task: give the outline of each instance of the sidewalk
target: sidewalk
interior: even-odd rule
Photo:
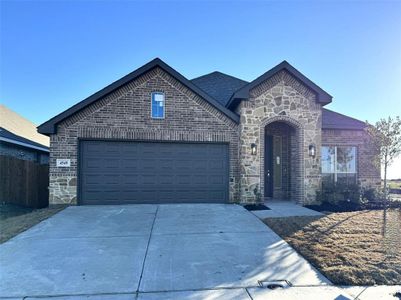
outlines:
[[[269,218],[291,217],[298,216],[324,216],[324,214],[307,208],[290,201],[269,200],[264,203],[270,210],[266,210],[250,211],[260,219]]]
[[[80,299],[97,300],[156,300],[160,299],[167,300],[173,300],[177,299],[184,300],[199,300],[208,299],[231,300],[278,300],[307,300],[311,299],[328,300],[399,300],[401,298],[394,296],[397,292],[401,293],[401,285],[396,286],[381,286],[359,287],[314,286],[299,286],[282,289],[270,290],[266,288],[260,288],[256,287],[248,288],[216,289],[166,292],[158,292],[123,294],[108,294],[69,296],[34,298],[28,297],[23,299],[41,300],[76,300]],[[21,300],[24,298],[6,298],[9,299]]]

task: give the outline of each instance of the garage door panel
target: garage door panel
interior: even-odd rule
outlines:
[[[102,178],[104,183],[107,185],[119,185],[120,183],[120,176],[116,176],[113,174],[104,174]]]
[[[210,175],[209,178],[209,184],[212,185],[223,185],[224,183],[225,178],[221,176],[217,175]]]
[[[151,190],[142,190],[138,193],[137,197],[142,200],[146,202],[150,202],[155,200],[153,199],[157,199],[157,191]],[[131,197],[132,199],[132,196]]]
[[[207,147],[207,151],[210,156],[217,156],[217,157],[223,154],[224,150],[223,148],[209,147]]]
[[[140,164],[140,172],[146,174],[154,174],[158,171],[160,170],[160,165],[159,165],[157,160],[154,160],[151,159],[147,160],[143,160]]]
[[[167,169],[169,170],[173,168],[174,168],[174,161],[172,159],[168,159],[162,158],[160,159],[159,160],[159,167],[163,169]]]
[[[88,141],[82,141],[81,145],[80,164],[80,203],[85,204],[153,203],[211,202],[228,202],[228,144],[168,143],[136,142]]]
[[[161,176],[161,174],[160,174],[158,179],[158,183],[159,183],[161,187],[166,186],[168,187],[173,185],[175,183],[175,179],[174,176]]]
[[[206,159],[200,159],[193,161],[192,166],[192,167],[199,171],[206,170],[208,169],[208,160]]]
[[[176,180],[177,184],[181,186],[182,185],[190,185],[191,183],[191,177],[187,175],[178,175],[176,178]]]
[[[86,199],[84,199],[88,202],[99,203],[99,204],[103,201],[118,201],[119,199],[119,194],[118,190],[112,191],[101,191],[103,192],[95,191],[91,191],[89,190],[86,195]]]
[[[115,158],[112,159],[110,158],[103,161],[104,166],[106,169],[108,171],[112,169],[116,169],[120,169],[120,160]],[[111,170],[113,171],[115,170]]]
[[[188,156],[189,157],[182,156],[179,154],[172,154],[171,157],[172,155],[171,161],[175,162],[174,163],[174,167],[190,167],[196,158],[192,158]]]
[[[220,171],[224,169],[225,167],[224,162],[223,162],[220,160],[213,159],[208,161],[208,170],[213,171],[213,170],[218,171]]]
[[[97,169],[101,166],[99,164],[101,160],[100,160],[96,158],[89,158],[84,161],[84,167],[88,169],[88,170],[91,169]]]
[[[173,190],[160,190],[159,193],[159,197],[161,200],[161,202],[165,202],[167,200],[174,201],[175,197],[175,191]]]
[[[91,154],[95,154],[100,153],[102,152],[102,148],[97,145],[93,144],[89,144],[85,146],[86,150],[86,153]]]
[[[133,174],[129,176],[123,176],[125,175],[120,176],[120,181],[122,185],[126,185],[128,189],[128,187],[134,185],[138,185],[140,182],[140,178],[141,176],[137,174]]]
[[[199,185],[207,185],[209,182],[209,178],[208,174],[200,175],[202,174],[196,174],[198,175],[193,175],[193,181],[194,181]]]
[[[133,170],[135,170],[139,168],[139,163],[141,162],[137,159],[133,158],[123,158],[121,159],[122,163],[122,169]],[[138,156],[136,152],[134,157]],[[124,157],[124,154],[121,155]],[[125,154],[127,154],[126,152]]]
[[[82,180],[84,185],[95,185],[100,184],[98,183],[102,181],[102,178],[100,178],[104,175],[98,174],[85,174],[81,180]]]
[[[119,176],[109,175],[104,174],[102,175],[93,175],[95,176],[90,175],[86,175],[84,179],[83,178],[83,183],[88,186],[88,188],[92,189],[96,189],[99,184],[100,181],[103,186],[112,185],[119,185],[120,183]]]
[[[143,174],[143,175],[139,177],[142,179],[138,181],[143,184],[146,188],[146,185],[151,185],[153,187],[157,182],[157,174],[151,173],[153,174]]]
[[[113,157],[118,154],[120,153],[120,149],[118,147],[114,146],[112,147],[105,147],[104,151],[104,155],[106,156],[110,156]]]
[[[133,145],[125,145],[121,146],[121,147],[120,151],[121,155],[125,156],[126,155],[135,157],[136,156],[137,156],[140,151],[140,150],[137,144]]]

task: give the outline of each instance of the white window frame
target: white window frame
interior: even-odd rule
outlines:
[[[322,149],[323,147],[330,148],[330,147],[333,148],[334,146],[334,160],[333,164],[334,166],[334,170],[332,173],[322,172],[322,174],[334,174],[334,182],[337,183],[338,175],[339,174],[355,174],[356,179],[357,179],[358,171],[358,147],[355,145],[322,145]],[[350,147],[355,148],[355,172],[344,172],[338,171],[337,164],[337,148],[339,147]]]

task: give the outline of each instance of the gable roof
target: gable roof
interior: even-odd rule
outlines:
[[[332,97],[285,61],[270,70],[251,82],[246,81],[217,71],[189,80],[169,66],[160,59],[157,58],[139,68],[85,99],[63,112],[37,127],[39,132],[47,135],[56,133],[57,124],[98,100],[111,93],[125,84],[135,79],[154,68],[159,67],[177,80],[185,86],[190,89],[234,121],[239,123],[239,116],[229,109],[234,109],[236,103],[242,100],[246,100],[251,89],[274,75],[281,70],[285,70],[294,76],[304,84],[315,92],[317,96],[317,101],[323,104],[327,104],[331,102]],[[323,109],[322,114],[322,129],[342,129],[361,130],[366,127],[366,123],[327,109]]]
[[[49,137],[48,137],[37,132],[36,127],[34,123],[18,114],[2,104],[0,104],[0,127],[16,135],[31,141],[43,145],[41,146],[49,147]]]
[[[362,130],[366,128],[366,123],[362,121],[347,116],[327,109],[323,108],[322,113],[322,129],[341,129],[358,130]]]
[[[226,106],[232,95],[238,90],[244,86],[248,84],[248,82],[244,80],[223,73],[218,71],[210,73],[193,79],[190,81],[193,83],[212,97],[218,101],[223,105]]]
[[[18,145],[21,146],[38,150],[46,152],[49,152],[49,147],[47,147],[41,144],[32,141],[21,136],[15,134],[1,127],[0,128],[0,141]]]
[[[182,84],[191,90],[228,117],[237,123],[239,122],[239,116],[228,109],[223,105],[202,90],[182,75],[158,58],[155,59],[111,84],[68,109],[37,127],[39,132],[47,135],[56,133],[57,129],[57,124],[86,107],[116,90],[126,84],[153,69],[159,67],[177,80]]]
[[[239,101],[248,99],[250,90],[263,82],[267,80],[279,72],[285,70],[300,81],[307,87],[316,93],[316,99],[318,103],[327,104],[332,101],[332,96],[330,95],[310,80],[286,61],[284,61],[279,64],[240,89],[235,92],[226,106],[231,108],[240,102]]]

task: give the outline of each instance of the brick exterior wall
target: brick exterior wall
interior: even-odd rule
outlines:
[[[275,122],[285,122],[295,130],[291,138],[292,173],[291,180],[291,199],[303,204],[315,201],[316,191],[321,187],[320,157],[321,135],[321,120],[322,110],[321,105],[317,103],[315,94],[294,77],[284,70],[273,76],[250,91],[250,98],[246,101],[242,101],[237,110],[241,117],[240,128],[240,197],[243,202],[254,202],[258,200],[254,192],[258,188],[263,200],[264,190],[264,139],[266,126]],[[317,151],[315,158],[309,157],[308,149],[311,144],[315,145]],[[250,148],[251,143],[257,144],[259,150],[257,155],[251,155]]]
[[[57,129],[57,134],[51,135],[50,146],[51,151],[50,160],[50,204],[77,204],[77,177],[78,149],[79,139],[86,139],[90,138],[103,139],[177,141],[212,142],[222,142],[229,143],[230,167],[230,202],[238,202],[238,183],[239,179],[238,146],[239,137],[237,124],[161,69],[156,68],[124,86],[60,123]],[[151,94],[155,91],[165,92],[165,119],[151,119]],[[71,158],[71,167],[61,168],[56,167],[56,158]]]
[[[101,139],[155,141],[220,142],[229,143],[230,167],[230,202],[253,203],[263,200],[264,193],[265,135],[281,136],[283,141],[282,166],[282,188],[274,190],[274,197],[295,200],[302,205],[315,201],[316,191],[321,188],[321,145],[349,145],[357,147],[357,165],[358,179],[362,186],[369,186],[380,184],[380,170],[375,164],[377,157],[367,141],[368,137],[364,131],[338,130],[322,130],[322,105],[317,103],[315,93],[286,71],[281,71],[251,90],[249,99],[241,102],[235,110],[240,117],[240,125],[236,123],[161,69],[155,68],[61,122],[57,127],[57,133],[50,136],[50,204],[77,204],[77,172],[79,139]],[[156,91],[165,92],[165,119],[151,119],[151,93]],[[55,161],[59,158],[67,158],[71,160],[71,167],[58,168]],[[310,157],[308,151],[309,145],[316,146],[316,157]],[[252,155],[250,147],[254,142],[257,146],[257,155]]]
[[[380,169],[377,153],[370,143],[368,134],[364,131],[360,130],[350,130],[328,129],[322,129],[322,146],[356,146],[357,155],[357,164],[356,162],[358,184],[359,182],[362,187],[379,187],[381,182]]]

